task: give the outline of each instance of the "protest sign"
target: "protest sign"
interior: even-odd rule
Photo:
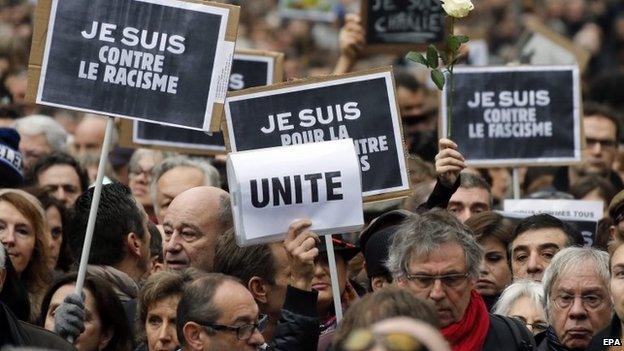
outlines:
[[[324,22],[332,22],[336,20],[337,16],[335,11],[338,4],[338,0],[279,0],[279,12],[280,16],[285,18],[300,19]]]
[[[545,200],[523,199],[521,200],[504,200],[503,210],[507,217],[513,217],[524,218],[535,214],[546,213],[558,218],[568,223],[581,232],[587,246],[592,246],[595,241],[595,237],[597,230],[598,222],[603,216],[603,201],[573,200]]]
[[[581,135],[579,74],[577,66],[544,66],[540,67],[526,66],[504,67],[456,68],[454,72],[453,114],[450,136],[458,145],[470,166],[515,166],[540,164],[551,165],[566,165],[580,162],[582,144]],[[447,102],[449,92],[448,83],[442,95],[441,110],[441,135],[448,135]]]
[[[439,0],[410,1],[404,0],[362,0],[361,5],[361,12],[362,24],[366,34],[366,46],[365,51],[371,53],[383,53],[394,52],[403,54],[410,50],[423,50],[430,44],[438,44],[444,41],[447,30],[445,22],[446,15]]]
[[[524,64],[539,65],[578,65],[581,73],[585,71],[591,57],[590,52],[576,44],[571,40],[548,27],[538,20],[529,18],[526,22],[526,29],[519,41],[518,50],[520,56],[519,61]]]
[[[330,234],[358,230],[363,223],[361,184],[359,164],[352,139],[345,139],[325,142],[271,148],[233,153],[228,155],[227,166],[228,182],[232,203],[232,210],[237,238],[239,245],[248,245],[282,240],[292,221],[296,219],[309,218],[312,223],[312,230],[320,234]]]
[[[43,0],[38,2],[37,15],[29,65],[29,89],[27,98],[39,104],[134,119],[199,130],[218,130],[229,77],[237,30],[239,7],[209,2],[200,3],[178,0],[120,0],[112,2],[108,0]]]
[[[224,154],[226,151],[222,133],[214,132],[210,135],[200,131],[170,127],[158,124],[133,120],[121,121],[120,132],[120,145],[126,147],[137,148],[141,147],[162,149],[193,154]],[[237,90],[251,87],[269,85],[283,80],[283,53],[254,50],[236,50],[234,57],[229,84],[229,90]]]
[[[349,138],[353,139],[359,157],[362,174],[363,192],[367,201],[398,197],[409,193],[409,184],[399,116],[395,95],[391,68],[382,68],[341,76],[316,78],[229,93],[225,107],[226,124],[224,128],[226,145],[234,152],[270,147]]]

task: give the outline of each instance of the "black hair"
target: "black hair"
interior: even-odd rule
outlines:
[[[58,165],[67,165],[73,168],[79,179],[82,193],[87,190],[89,186],[89,179],[86,171],[75,158],[65,152],[55,151],[40,158],[27,174],[27,184],[33,186],[38,184],[38,178],[41,173],[53,166]]]
[[[144,226],[145,216],[139,208],[128,187],[120,183],[114,183],[103,185],[97,215],[97,220],[95,224],[89,260],[89,264],[113,266],[122,261],[126,255],[125,240],[129,233],[134,233],[142,240],[145,236]],[[94,189],[92,188],[78,197],[74,206],[74,212],[68,228],[70,248],[74,257],[81,257],[86,230]]]
[[[543,213],[544,214],[539,214],[528,217],[520,221],[514,229],[512,235],[512,241],[526,231],[548,228],[554,228],[562,230],[565,234],[567,238],[567,246],[583,246],[584,242],[582,234],[576,229],[559,219],[551,215]]]
[[[163,262],[163,252],[162,237],[157,225],[151,222],[148,222],[148,228],[150,235],[150,257],[158,256],[157,261],[159,262]]]

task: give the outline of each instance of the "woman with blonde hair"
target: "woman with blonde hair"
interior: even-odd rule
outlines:
[[[28,292],[31,309],[30,321],[34,323],[39,313],[40,303],[49,282],[50,271],[47,262],[47,258],[46,217],[40,202],[32,195],[18,189],[1,189],[0,194],[0,240],[5,248],[19,278]]]

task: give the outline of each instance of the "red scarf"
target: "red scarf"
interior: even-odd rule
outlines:
[[[471,293],[471,299],[467,308],[461,321],[449,325],[442,329],[441,331],[446,340],[450,343],[453,351],[481,351],[483,347],[490,324],[488,311],[482,298],[474,289]]]

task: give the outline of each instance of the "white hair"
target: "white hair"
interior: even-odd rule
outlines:
[[[541,283],[529,280],[519,280],[505,288],[493,308],[493,313],[506,316],[509,315],[509,312],[516,301],[522,297],[527,297],[538,307],[543,308],[542,304],[544,293],[544,288]]]
[[[42,115],[30,115],[16,120],[15,127],[19,134],[24,135],[32,135],[43,134],[53,151],[66,151],[67,147],[67,139],[68,135],[64,128],[50,116]]]
[[[157,201],[157,184],[159,180],[165,173],[174,168],[179,167],[191,167],[200,170],[203,174],[204,185],[207,186],[220,187],[221,183],[220,179],[220,175],[217,169],[206,160],[198,158],[192,158],[180,155],[167,158],[155,167],[152,172],[152,176],[150,188],[154,210],[156,215],[159,215],[160,207]]]
[[[609,254],[603,251],[591,248],[577,247],[568,247],[558,252],[552,259],[550,264],[545,271],[542,281],[544,285],[544,293],[543,304],[549,319],[551,315],[550,311],[551,305],[550,299],[553,287],[561,275],[568,272],[575,274],[582,267],[593,266],[599,279],[603,282],[606,291],[609,291],[610,272],[609,265]]]

